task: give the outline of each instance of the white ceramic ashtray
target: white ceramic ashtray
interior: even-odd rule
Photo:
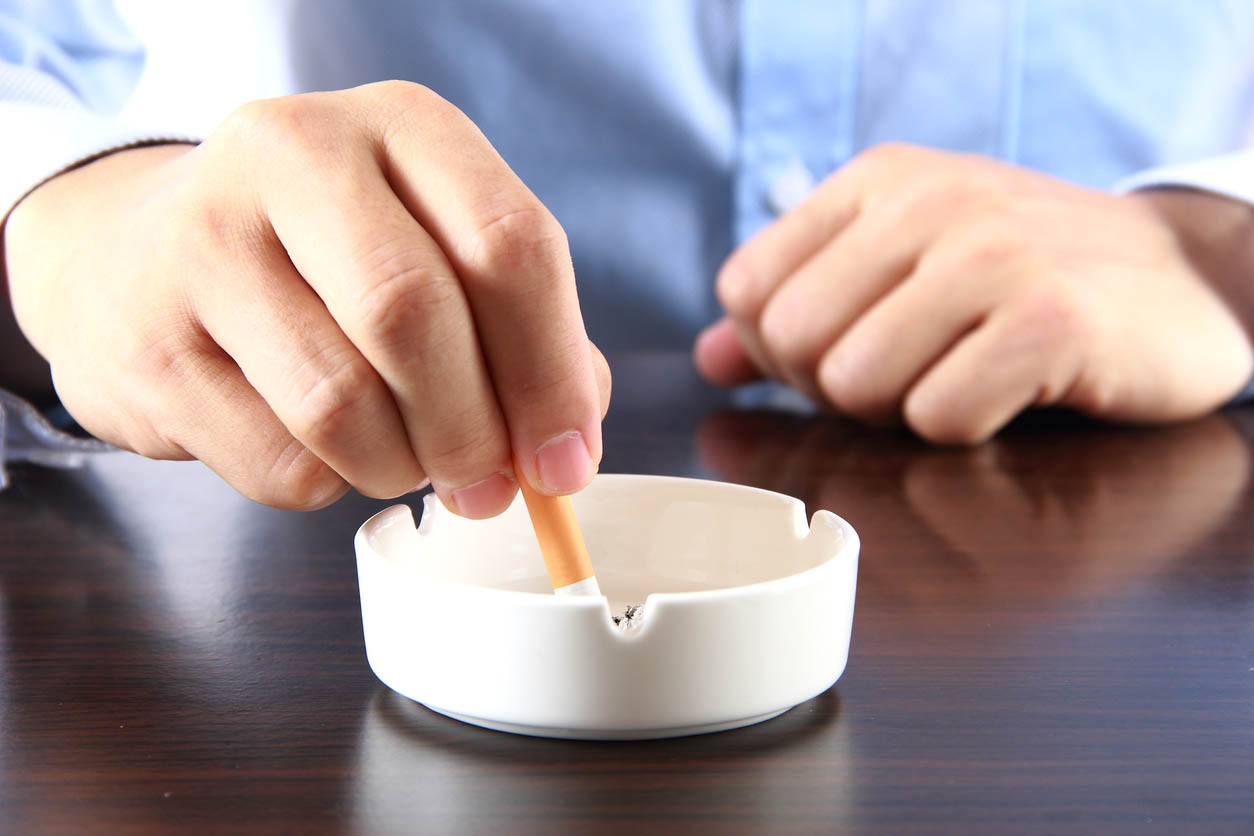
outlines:
[[[371,669],[390,688],[442,714],[489,728],[540,736],[605,739],[677,736],[735,728],[769,719],[831,687],[846,666],[852,620],[859,540],[851,525],[828,511],[818,511],[807,528],[803,502],[780,494],[727,483],[653,476],[601,475],[572,499],[604,596],[554,596],[521,497],[502,516],[474,522],[448,512],[434,495],[427,495],[421,525],[416,528],[408,505],[393,506],[362,525],[355,538],[366,648]],[[631,619],[621,618],[631,604],[643,606]]]

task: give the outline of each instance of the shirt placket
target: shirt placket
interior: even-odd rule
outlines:
[[[824,4],[763,0],[742,0],[740,46],[738,167],[736,172],[734,238],[741,243],[776,216],[792,207],[820,180],[853,152],[858,74],[862,0],[834,0]]]
[[[857,151],[883,142],[908,142],[1014,160],[1017,156],[1020,84],[1023,47],[1024,0],[865,0],[854,145]]]

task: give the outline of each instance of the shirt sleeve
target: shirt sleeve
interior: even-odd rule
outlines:
[[[195,141],[190,137],[158,127],[123,123],[115,117],[136,85],[144,62],[144,51],[110,2],[23,0],[0,0],[0,125],[6,126],[0,133],[0,222],[27,193],[48,179],[80,163],[113,150],[156,142]]]
[[[15,204],[44,181],[80,163],[112,150],[154,142],[193,140],[189,137],[154,127],[122,123],[115,118],[137,82],[145,58],[142,46],[135,40],[110,2],[83,0],[0,0],[0,159],[0,224]],[[8,464],[30,462],[46,466],[74,467],[89,455],[114,449],[105,443],[66,432],[33,405],[0,388],[0,490],[8,484]]]
[[[1248,203],[1254,204],[1254,148],[1196,161],[1159,167],[1137,173],[1118,182],[1115,186],[1115,191],[1122,193],[1151,188],[1191,188],[1209,192]]]
[[[8,465],[27,462],[47,467],[79,467],[92,455],[117,449],[97,439],[78,436],[58,426],[50,416],[41,412],[28,402],[5,390],[0,389],[0,491],[9,484]]]

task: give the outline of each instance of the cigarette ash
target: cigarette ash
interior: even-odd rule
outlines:
[[[612,616],[614,624],[623,631],[628,632],[638,629],[642,626],[644,615],[644,607],[641,605],[628,605],[625,610],[622,616]]]

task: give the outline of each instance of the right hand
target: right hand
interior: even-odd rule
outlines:
[[[527,481],[545,493],[571,493],[590,482],[602,455],[600,421],[608,404],[609,370],[583,329],[565,232],[464,114],[427,89],[399,81],[254,102],[237,109],[203,144],[154,146],[119,152],[56,177],[33,192],[11,214],[4,234],[6,264],[14,312],[28,339],[50,363],[60,400],[83,427],[101,439],[153,458],[199,458],[249,498],[278,507],[315,508],[334,502],[350,485],[370,497],[397,497],[430,479],[443,502],[467,517],[487,517],[504,510],[515,493],[514,451]]]

